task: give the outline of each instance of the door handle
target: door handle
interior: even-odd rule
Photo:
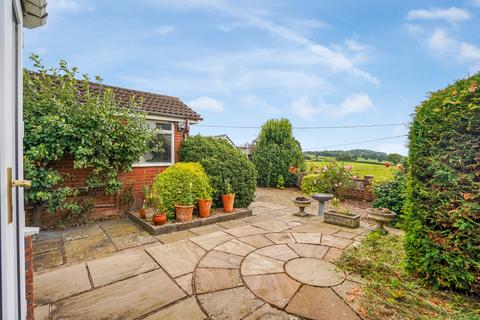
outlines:
[[[7,167],[7,200],[8,220],[8,224],[9,224],[13,222],[13,194],[12,189],[16,187],[22,187],[26,188],[31,187],[31,183],[32,184],[30,180],[13,180],[13,172],[11,167]]]

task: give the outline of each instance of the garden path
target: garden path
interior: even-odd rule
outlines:
[[[275,203],[257,201],[251,204],[253,215],[245,218],[155,237],[133,230],[136,226],[127,221],[103,222],[83,228],[87,231],[60,235],[60,242],[79,241],[101,243],[87,254],[89,260],[81,262],[69,262],[72,251],[65,245],[62,260],[66,257],[67,264],[35,273],[35,287],[36,319],[298,319],[360,319],[359,295],[363,281],[359,276],[347,273],[335,266],[335,261],[345,248],[356,245],[370,231],[370,226],[362,222],[360,228],[351,229],[325,224],[316,215],[302,218],[292,215],[296,208]],[[123,244],[130,244],[129,239],[142,245],[121,250]],[[37,240],[37,253],[42,242]],[[122,231],[125,227],[130,230],[129,234]]]

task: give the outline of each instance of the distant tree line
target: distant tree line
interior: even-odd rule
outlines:
[[[304,152],[304,157],[308,160],[314,160],[320,157],[332,157],[339,161],[354,161],[362,159],[375,160],[381,162],[388,161],[396,164],[403,162],[405,157],[399,154],[395,153],[387,154],[388,153],[364,149],[356,149],[347,151],[341,150],[334,150],[312,151],[308,151]]]

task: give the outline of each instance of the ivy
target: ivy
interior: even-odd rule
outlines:
[[[81,80],[77,80],[78,68],[70,68],[65,61],[60,61],[58,68],[45,69],[37,55],[31,55],[35,72],[24,70],[24,162],[25,178],[32,181],[32,187],[26,190],[25,195],[26,202],[34,207],[35,224],[39,225],[41,213],[46,209],[51,213],[59,209],[77,213],[82,211],[75,197],[81,192],[88,192],[95,188],[104,188],[106,193],[111,194],[118,192],[121,186],[117,178],[118,174],[123,171],[130,171],[137,160],[150,149],[149,145],[155,134],[154,130],[148,128],[144,112],[140,111],[140,103],[132,98],[128,106],[117,106],[113,92],[109,89],[93,90],[88,75],[83,75]],[[85,185],[80,188],[67,186],[64,178],[55,168],[55,162],[71,157],[75,169],[90,169]],[[100,78],[96,77],[97,82],[101,82]]]

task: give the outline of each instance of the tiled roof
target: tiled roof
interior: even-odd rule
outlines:
[[[142,109],[149,113],[157,113],[162,115],[193,120],[203,120],[201,116],[176,97],[157,94],[118,87],[95,83],[91,82],[91,88],[96,91],[103,89],[111,89],[113,92],[116,100],[119,105],[128,105],[132,96],[137,100],[143,100]]]

